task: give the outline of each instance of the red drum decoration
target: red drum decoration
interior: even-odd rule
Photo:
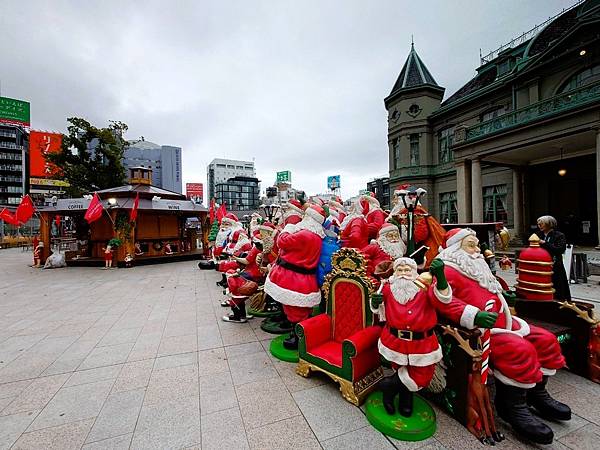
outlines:
[[[529,247],[525,249],[520,253],[518,261],[518,276],[516,288],[518,297],[529,300],[553,300],[554,291],[552,282],[553,262],[551,255],[544,249],[540,247],[539,243],[540,239],[535,233],[529,239]]]

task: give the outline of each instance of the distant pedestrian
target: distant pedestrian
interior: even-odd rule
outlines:
[[[539,230],[537,233],[540,238],[540,246],[549,252],[553,259],[553,271],[552,280],[555,291],[554,298],[560,300],[571,300],[569,284],[569,280],[565,270],[562,257],[566,250],[566,236],[561,232],[556,230],[557,222],[553,216],[546,215],[538,218],[537,223]]]
[[[108,269],[112,268],[113,254],[113,249],[109,242],[106,247],[103,247],[104,255],[105,266],[104,269]]]

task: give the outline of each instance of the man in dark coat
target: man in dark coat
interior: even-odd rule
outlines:
[[[556,230],[557,222],[554,217],[548,215],[537,218],[537,225],[539,229],[537,233],[541,240],[539,245],[549,252],[553,259],[553,271],[552,280],[555,291],[554,298],[560,300],[571,300],[569,284],[569,280],[564,267],[562,256],[566,250],[566,238],[564,234]]]

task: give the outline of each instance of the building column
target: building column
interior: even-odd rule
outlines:
[[[513,225],[515,237],[521,235],[523,231],[523,201],[522,178],[521,171],[518,169],[512,169],[512,180],[513,202]]]
[[[471,164],[471,185],[472,215],[472,221],[475,223],[483,222],[483,199],[482,186],[481,165],[481,161],[478,159],[474,159]]]
[[[597,200],[596,198],[597,206],[596,208],[597,220],[598,247],[600,247],[600,129],[596,129],[596,180]]]
[[[471,182],[470,171],[466,161],[460,161],[455,164],[457,177],[457,200],[458,222],[461,223],[467,223],[471,222]]]

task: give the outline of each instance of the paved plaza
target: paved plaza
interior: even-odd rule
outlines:
[[[317,374],[308,380],[295,375],[295,365],[272,359],[267,349],[272,336],[261,331],[259,318],[242,325],[222,322],[221,291],[214,284],[220,278],[214,271],[200,272],[193,261],[106,271],[95,268],[73,268],[46,270],[28,268],[32,254],[14,250],[0,251],[0,449],[184,449],[344,449],[458,449],[485,448],[464,428],[437,407],[438,429],[433,439],[417,443],[400,442],[387,438],[370,427],[362,410],[343,400],[335,384]],[[549,388],[556,398],[569,404],[575,415],[568,424],[553,424],[555,443],[545,448],[597,449],[600,441],[600,386],[563,370],[550,381]],[[501,423],[508,439],[495,448],[511,449],[528,447]]]

